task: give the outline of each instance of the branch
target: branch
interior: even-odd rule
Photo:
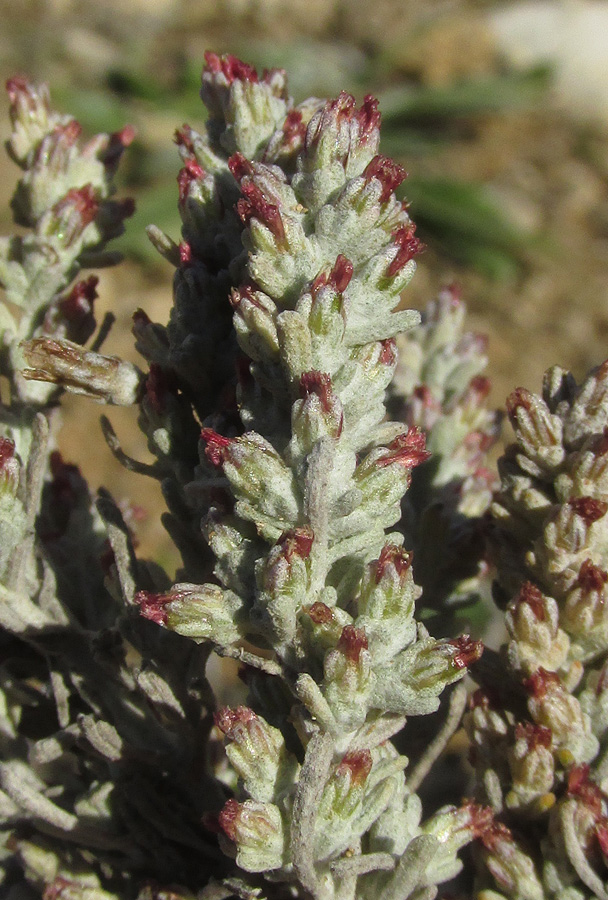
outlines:
[[[291,828],[291,854],[295,871],[302,885],[314,900],[327,900],[329,894],[318,879],[315,867],[314,852],[315,825],[319,802],[326,783],[334,752],[334,741],[330,734],[322,732],[313,736],[308,744],[293,804]]]
[[[332,872],[338,877],[342,878],[351,874],[361,875],[380,870],[385,871],[391,871],[395,866],[395,859],[391,854],[387,853],[378,852],[340,859],[331,865]]]
[[[416,792],[447,744],[459,725],[466,705],[467,697],[467,691],[463,685],[459,684],[451,694],[446,721],[436,736],[427,748],[407,779],[407,788],[412,793]]]
[[[242,648],[237,648],[229,646],[224,646],[216,645],[214,648],[215,653],[221,657],[225,657],[234,659],[258,669],[270,675],[277,676],[283,675],[283,669],[281,665],[274,660],[261,657]]]
[[[560,817],[565,848],[570,862],[581,880],[599,900],[608,900],[608,892],[601,879],[592,869],[586,857],[584,849],[581,844],[577,826],[575,822],[575,801],[568,800],[561,806]]]
[[[123,600],[129,606],[135,605],[133,600],[136,590],[136,559],[127,526],[120,510],[109,493],[101,487],[96,505],[99,512],[107,527],[108,537],[114,556]]]
[[[394,872],[393,876],[380,894],[377,900],[406,900],[418,885],[422,876],[437,850],[438,842],[434,836],[428,835],[419,835],[409,843]]]
[[[123,450],[116,434],[108,418],[103,414],[100,419],[103,434],[107,444],[112,453],[119,463],[128,470],[140,474],[159,479],[161,475],[159,468],[156,464],[147,464],[136,460],[126,454]]]
[[[47,467],[50,426],[47,417],[41,413],[37,413],[32,423],[32,434],[30,450],[25,473],[25,488],[24,507],[26,515],[26,527],[25,538],[15,549],[7,574],[7,586],[20,593],[25,559],[32,553],[35,539],[35,521],[39,512],[41,495]]]

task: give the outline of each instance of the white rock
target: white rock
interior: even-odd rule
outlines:
[[[489,13],[489,24],[500,50],[512,65],[522,69],[546,63],[555,69],[555,92],[558,103],[580,118],[597,120],[608,125],[608,0],[529,0],[525,2],[498,8]]]

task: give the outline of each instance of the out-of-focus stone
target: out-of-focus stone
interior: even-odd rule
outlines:
[[[555,68],[555,94],[557,102],[579,118],[599,121],[608,126],[608,4],[605,0],[571,0],[567,2],[552,0],[527,0],[521,3],[504,5],[490,12],[488,20],[500,50],[511,64],[522,69],[545,64]]]

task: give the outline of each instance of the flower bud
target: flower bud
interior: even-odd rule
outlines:
[[[208,109],[210,117],[217,120],[224,127],[216,129],[218,145],[216,149],[233,153],[238,149],[248,158],[254,158],[259,148],[265,145],[275,131],[284,121],[290,104],[287,97],[285,73],[279,69],[265,70],[260,78],[255,69],[231,55],[220,56],[208,51],[205,55],[205,65],[202,79],[201,96]]]
[[[138,591],[134,599],[140,608],[140,614],[145,618],[196,641],[212,640],[224,647],[243,637],[237,625],[243,605],[242,600],[229,590],[223,590],[215,585],[197,585],[184,583],[174,585],[170,591],[164,594],[156,594],[145,591]]]
[[[295,401],[292,408],[292,440],[290,446],[290,455],[293,463],[302,462],[321,438],[328,437],[338,441],[344,427],[344,415],[342,405],[332,386],[331,376],[314,370],[302,374],[300,381],[300,390],[302,399]]]
[[[378,102],[371,96],[366,97],[361,108],[357,110],[355,98],[343,91],[336,100],[329,101],[311,117],[306,133],[304,151],[300,157],[300,168],[294,179],[294,185],[306,207],[315,213],[325,204],[330,196],[343,187],[347,179],[360,175],[375,156],[379,145],[379,121]]]
[[[392,258],[387,268],[386,273],[387,278],[393,278],[403,271],[411,260],[425,248],[421,242],[415,235],[415,226],[412,222],[407,225],[401,226],[392,234],[394,250],[393,249]]]
[[[540,668],[523,683],[529,695],[528,707],[533,720],[538,724],[550,729],[553,737],[553,743],[560,761],[565,767],[575,762],[585,762],[593,758],[597,752],[598,746],[597,740],[591,732],[591,725],[588,715],[583,713],[579,701],[566,690],[557,674]]]
[[[276,801],[286,791],[290,789],[296,780],[299,766],[295,758],[286,751],[284,739],[280,731],[273,727],[247,707],[240,706],[235,709],[221,708],[215,715],[215,724],[226,736],[227,741],[226,752],[231,764],[242,780],[245,789],[252,799],[263,802]]]
[[[491,809],[468,801],[462,807],[446,806],[437,811],[422,827],[422,832],[437,837],[438,845],[432,863],[427,872],[426,884],[438,884],[454,878],[462,869],[462,863],[458,856],[458,852],[473,840],[482,836],[492,826],[493,814]]]
[[[511,831],[501,823],[496,822],[480,835],[481,847],[481,855],[487,869],[492,876],[499,890],[509,897],[520,897],[529,900],[545,900],[546,895],[532,859],[515,839]]]
[[[608,503],[589,497],[572,498],[559,506],[556,513],[548,522],[544,529],[542,543],[538,542],[534,552],[536,566],[545,569],[554,582],[554,590],[557,596],[571,589],[574,585],[583,555],[594,557],[596,552],[596,545],[601,545],[605,523],[602,521],[608,509]]]
[[[321,601],[315,601],[312,605],[303,607],[300,622],[306,632],[311,652],[323,659],[328,650],[332,650],[336,647],[343,629],[348,625],[352,625],[352,617],[344,610],[337,606],[331,606]]]
[[[415,639],[416,625],[414,618],[414,604],[421,592],[414,582],[411,566],[412,554],[393,544],[386,544],[382,549],[379,559],[369,565],[363,577],[357,604],[358,611],[357,626],[365,629],[375,663],[385,663]]]
[[[279,360],[279,346],[275,321],[278,309],[273,302],[264,292],[254,289],[249,285],[243,285],[238,290],[233,289],[230,298],[231,305],[235,311],[233,321],[239,346],[252,360],[258,361]]]
[[[228,841],[223,840],[222,845],[225,852],[235,857],[238,866],[248,872],[260,872],[281,868],[285,851],[285,841],[284,828],[280,811],[276,805],[250,800],[240,803],[233,799],[227,801],[219,816],[219,823]]]
[[[366,632],[351,625],[347,625],[343,628],[335,649],[328,652],[325,658],[323,692],[341,729],[345,731],[353,730],[362,724],[366,717],[369,697],[373,682],[373,676]]]
[[[321,860],[330,857],[349,845],[357,836],[357,821],[363,812],[368,777],[372,769],[372,754],[367,749],[347,753],[335,769],[326,785],[319,803],[316,825],[315,856]]]
[[[551,730],[541,725],[535,725],[529,722],[524,722],[517,725],[515,731],[515,741],[509,751],[509,764],[512,780],[512,787],[506,798],[506,806],[511,809],[521,809],[533,815],[542,814],[555,803],[555,796],[552,791],[554,780],[554,762]]]
[[[230,440],[205,427],[200,434],[205,444],[205,455],[213,465],[221,466],[232,487],[237,500],[237,511],[242,517],[254,522],[260,533],[276,540],[282,532],[289,529],[299,518],[299,502],[297,486],[294,475],[271,444],[258,434],[251,432]]]
[[[2,524],[2,539],[0,543],[0,578],[4,575],[13,558],[15,550],[23,540],[28,527],[26,512],[19,496],[19,486],[21,471],[21,464],[15,453],[15,444],[13,440],[0,436],[0,520]]]
[[[372,699],[374,706],[406,715],[428,714],[438,708],[440,695],[446,686],[460,680],[466,673],[466,667],[480,658],[483,648],[481,642],[471,640],[468,634],[454,641],[438,641],[430,637],[422,625],[418,625],[419,636],[417,642],[401,652],[387,665],[376,671],[377,680]]]
[[[99,202],[96,191],[90,183],[83,187],[70,189],[65,196],[54,205],[51,210],[42,217],[40,224],[41,235],[52,241],[56,242],[61,251],[72,248],[83,236],[86,229],[95,219],[99,210]],[[93,242],[98,243],[96,238]]]
[[[557,415],[552,415],[544,402],[541,398],[522,388],[518,388],[507,398],[507,413],[514,429],[517,442],[525,455],[518,457],[518,461],[529,474],[536,475],[551,473],[560,466],[564,458],[563,435],[562,420]]]
[[[43,138],[53,130],[59,123],[67,123],[70,119],[51,111],[48,88],[46,84],[34,85],[24,78],[16,77],[7,80],[6,87],[10,102],[10,117],[12,125],[12,134],[8,144],[10,154],[16,163],[25,168],[31,160],[33,154]]]
[[[540,666],[550,671],[556,671],[562,667],[567,659],[570,643],[567,635],[559,626],[559,612],[557,604],[553,598],[547,597],[531,582],[525,582],[518,596],[508,609],[506,615],[506,624],[512,639],[509,649],[512,665],[527,672],[533,671]]]
[[[578,447],[589,435],[601,434],[608,424],[608,360],[590,372],[580,388],[565,418],[564,431],[565,441],[572,447]]]
[[[109,357],[87,350],[69,341],[46,338],[35,338],[20,345],[29,367],[24,369],[22,374],[25,379],[57,384],[73,393],[82,394],[112,405],[129,406],[137,402],[141,391],[143,376],[139,369],[131,363],[121,360],[117,357]]]
[[[301,527],[285,532],[260,566],[259,571],[260,592],[253,612],[254,616],[263,611],[269,616],[277,639],[282,643],[295,640],[297,615],[310,591],[310,566],[309,559],[314,539],[313,531],[308,527]]]
[[[18,459],[15,455],[15,445],[14,441],[8,438],[0,436],[0,492],[3,494],[15,495],[18,487],[20,475],[20,464]]]
[[[83,344],[90,338],[96,327],[93,305],[98,296],[96,288],[99,280],[97,276],[91,275],[86,280],[78,281],[67,294],[61,297],[49,307],[44,319],[43,330],[46,334],[51,334],[56,338],[66,338],[74,343]]]
[[[584,646],[594,650],[599,646],[605,646],[608,640],[607,593],[608,572],[592,563],[591,559],[586,559],[582,564],[577,578],[567,596],[562,613],[562,621],[565,628]]]
[[[387,157],[377,155],[372,159],[363,172],[363,176],[366,181],[377,180],[381,187],[381,192],[379,198],[380,203],[385,204],[397,188],[407,176],[405,169],[394,161]]]
[[[363,495],[362,507],[369,508],[371,515],[384,521],[387,528],[400,518],[400,501],[411,480],[411,470],[428,459],[430,455],[425,449],[425,436],[416,428],[412,428],[406,433],[398,436],[386,447],[374,448],[357,467],[354,478]]]

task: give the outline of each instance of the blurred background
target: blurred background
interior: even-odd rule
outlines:
[[[442,285],[456,281],[469,308],[469,327],[488,334],[495,405],[519,384],[538,391],[543,371],[557,361],[579,375],[608,356],[608,0],[536,0],[527,3],[479,0],[165,0],[0,0],[0,76],[22,74],[50,82],[55,105],[79,118],[86,133],[116,129],[128,122],[136,125],[138,138],[127,155],[120,193],[136,196],[137,211],[119,245],[127,259],[120,267],[102,272],[97,312],[113,311],[117,320],[104,350],[138,361],[131,347],[130,319],[137,306],[164,324],[171,304],[171,270],[148,245],[143,228],[153,222],[178,238],[177,191],[178,154],[171,140],[176,127],[186,122],[197,128],[204,119],[198,93],[204,49],[233,53],[260,68],[278,66],[288,69],[293,97],[331,96],[346,88],[360,99],[369,91],[379,96],[383,115],[384,152],[397,158],[410,174],[402,189],[427,248],[407,292],[407,306],[423,307]],[[62,450],[66,459],[79,463],[93,486],[107,485],[119,501],[128,497],[142,508],[138,528],[142,552],[154,555],[171,568],[176,563],[158,517],[163,505],[156,483],[121,470],[105,447],[98,422],[100,408],[81,398],[68,398]],[[110,415],[126,451],[139,458],[148,459],[131,410],[112,410]],[[18,173],[5,155],[0,161],[0,233],[12,229],[8,204]],[[6,104],[1,104],[0,133],[5,140],[9,132]]]

